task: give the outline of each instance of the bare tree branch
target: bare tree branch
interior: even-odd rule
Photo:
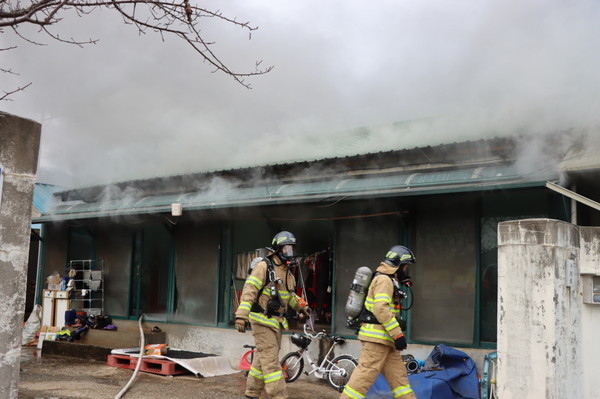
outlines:
[[[4,91],[4,94],[0,96],[0,101],[11,101],[11,99],[9,97],[13,94],[24,90],[32,84],[31,82],[24,86],[18,87],[18,88],[11,91]]]
[[[106,9],[115,11],[122,17],[124,22],[135,26],[139,33],[155,32],[160,34],[162,40],[168,35],[178,37],[188,43],[200,57],[214,68],[212,72],[223,72],[245,87],[250,88],[243,78],[268,73],[274,66],[261,67],[262,61],[256,61],[254,70],[245,72],[235,71],[228,67],[213,49],[215,42],[206,40],[202,32],[202,24],[207,18],[216,19],[247,31],[251,39],[251,32],[259,28],[223,15],[220,10],[213,11],[193,4],[188,0],[32,0],[25,2],[18,0],[0,0],[0,35],[3,27],[10,27],[23,39],[35,44],[41,44],[25,37],[19,32],[19,28],[26,25],[39,26],[41,31],[54,40],[81,46],[97,43],[96,38],[83,41],[72,38],[66,39],[54,33],[50,29],[61,22],[61,15],[68,11],[75,11],[79,17],[83,17],[99,9]],[[7,92],[0,99],[6,99],[8,95],[20,91],[29,86],[29,84],[13,91]],[[0,72],[7,72],[11,69],[0,68]],[[14,48],[7,48],[2,50],[9,50]]]

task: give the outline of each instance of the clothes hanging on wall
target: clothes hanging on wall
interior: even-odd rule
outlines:
[[[234,256],[233,261],[233,268],[236,278],[236,279],[245,280],[248,276],[248,270],[253,259],[257,257],[265,257],[268,251],[264,248],[257,249],[241,253]]]
[[[305,279],[305,283],[307,299],[311,308],[315,310],[318,318],[317,322],[324,322],[329,323],[331,315],[331,260],[329,251],[322,251],[306,257],[301,260],[306,270]]]

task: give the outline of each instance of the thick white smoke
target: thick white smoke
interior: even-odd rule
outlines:
[[[138,36],[136,30],[106,10],[82,19],[65,19],[60,33],[82,39],[99,38],[99,44],[82,49],[45,40],[48,46],[33,46],[4,31],[0,37],[0,48],[18,43],[19,49],[3,54],[3,63],[21,74],[6,78],[7,90],[20,82],[34,81],[31,87],[0,106],[6,111],[43,122],[40,180],[70,185],[82,185],[201,171],[340,156],[507,135],[530,133],[538,135],[565,130],[592,131],[599,125],[600,61],[600,4],[590,1],[493,0],[484,2],[380,1],[365,7],[365,2],[351,1],[276,3],[265,1],[224,3],[215,1],[204,4],[259,26],[248,41],[246,32],[220,24],[210,23],[204,28],[224,61],[237,70],[252,70],[256,59],[276,67],[269,75],[250,79],[253,89],[247,91],[227,77],[211,71],[186,45],[168,36],[163,43],[154,33]],[[396,125],[397,121],[417,121]]]

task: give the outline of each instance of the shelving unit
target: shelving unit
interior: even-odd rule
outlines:
[[[74,288],[69,292],[70,305],[72,309],[88,312],[87,315],[99,315],[103,313],[104,297],[104,284],[103,261],[88,260],[72,260],[67,262],[66,271],[67,276],[72,269],[74,272]]]

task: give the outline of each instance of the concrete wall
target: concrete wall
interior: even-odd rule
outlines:
[[[597,360],[600,353],[593,332],[600,328],[600,305],[584,304],[582,294],[583,278],[582,271],[600,273],[598,261],[598,250],[600,246],[600,228],[583,228],[560,221],[544,219],[531,219],[499,223],[498,231],[498,288],[499,294],[498,333],[498,397],[504,399],[519,398],[545,398],[549,399],[580,398],[592,399],[599,396],[593,393],[597,373]]]
[[[589,304],[584,302],[582,312],[582,332],[581,339],[583,351],[582,358],[582,363],[584,383],[584,398],[595,398],[600,397],[600,391],[597,380],[600,374],[598,371],[598,359],[600,359],[600,343],[598,339],[598,333],[600,330],[600,304]],[[600,227],[579,227],[580,233],[581,254],[580,269],[582,281],[593,276],[600,276]]]
[[[2,179],[0,203],[0,282],[0,379],[0,398],[17,398],[18,390],[22,327],[26,295],[27,266],[30,237],[31,214],[33,191],[37,166],[41,127],[38,123],[0,112],[0,166],[2,170]]]

